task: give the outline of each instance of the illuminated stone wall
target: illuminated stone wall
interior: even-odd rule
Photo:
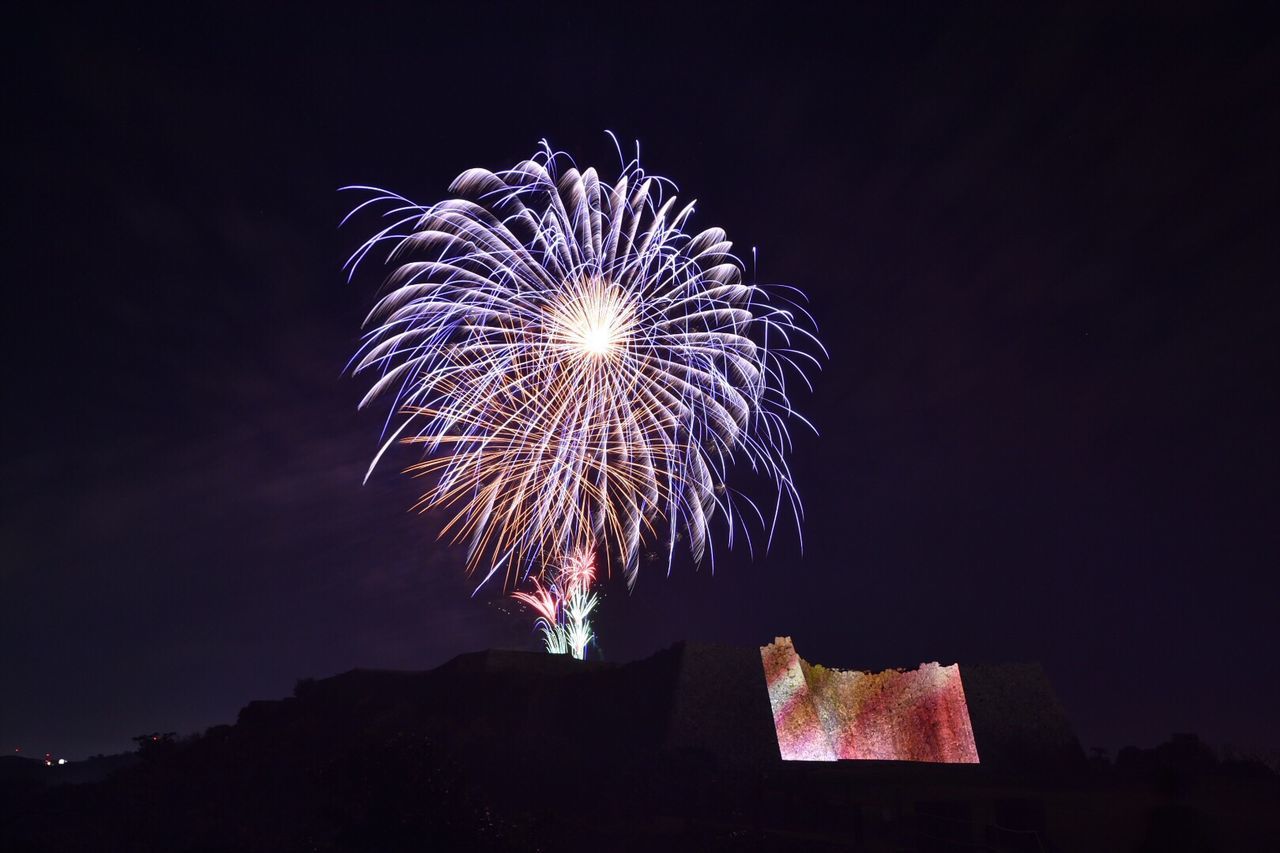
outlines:
[[[979,760],[958,665],[923,664],[913,671],[888,670],[878,673],[836,670],[808,663],[799,657],[790,638],[777,638],[773,644],[760,648],[781,758],[785,760],[898,760],[949,763],[975,763]]]

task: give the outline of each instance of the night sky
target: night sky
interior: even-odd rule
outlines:
[[[372,269],[348,285],[340,266],[368,228],[340,228],[350,182],[385,186],[422,202],[436,201],[465,167],[504,168],[534,153],[540,138],[609,173],[618,161],[605,129],[640,143],[643,163],[700,201],[693,226],[723,226],[743,252],[759,246],[759,278],[803,287],[832,355],[812,394],[795,397],[822,434],[799,437],[793,467],[808,508],[803,556],[787,534],[767,557],[719,551],[715,567],[645,565],[635,593],[609,582],[598,625],[605,660],[641,658],[680,639],[759,645],[789,634],[806,659],[851,668],[1034,660],[1043,662],[1086,746],[1152,745],[1175,731],[1196,731],[1212,744],[1275,748],[1280,699],[1276,628],[1280,550],[1280,411],[1277,292],[1280,275],[1280,40],[1272,23],[1238,13],[1093,13],[915,7],[779,20],[772,5],[713,12],[632,4],[488,10],[468,2],[465,9],[357,12],[212,17],[60,12],[9,34],[3,497],[0,746],[73,757],[128,748],[131,735],[228,723],[248,700],[286,695],[297,679],[362,667],[427,669],[469,649],[540,647],[530,622],[489,591],[471,599],[460,550],[435,542],[441,516],[409,513],[418,485],[396,473],[415,456],[401,451],[362,487],[385,412],[354,409],[365,384],[342,374],[381,279]]]

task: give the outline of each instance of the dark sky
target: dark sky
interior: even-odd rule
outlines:
[[[725,227],[740,247],[760,246],[760,278],[806,289],[832,356],[812,395],[796,399],[822,432],[799,440],[794,467],[809,508],[803,557],[788,537],[766,558],[719,554],[715,571],[645,569],[634,595],[611,583],[598,622],[605,659],[632,660],[683,638],[758,645],[789,633],[807,659],[845,667],[912,666],[921,661],[1042,661],[1086,745],[1154,744],[1173,731],[1196,731],[1215,744],[1276,747],[1280,702],[1276,633],[1280,528],[1277,286],[1280,281],[1280,42],[1271,23],[1242,13],[1064,12],[916,7],[778,20],[776,4],[715,12],[632,4],[490,10],[468,2],[465,9],[290,14],[162,17],[62,11],[9,36],[6,327],[0,646],[2,747],[75,756],[126,748],[132,734],[226,723],[247,700],[286,695],[296,679],[361,667],[429,668],[464,650],[538,646],[528,618],[508,614],[490,594],[471,599],[459,551],[435,543],[439,517],[408,514],[417,487],[389,465],[361,487],[382,421],[354,409],[364,384],[341,375],[380,280],[371,272],[348,285],[339,266],[367,232],[336,227],[351,201],[337,187],[366,182],[434,202],[464,167],[504,167],[532,154],[541,137],[611,171],[617,160],[604,129],[641,142],[644,164],[701,201],[693,225]]]

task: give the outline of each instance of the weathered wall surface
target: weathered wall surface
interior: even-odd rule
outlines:
[[[789,637],[760,648],[780,753],[784,760],[899,760],[944,763],[977,763],[979,759],[959,667],[927,663],[912,671],[887,670],[879,673],[836,670],[808,663],[799,657]]]
[[[783,760],[835,761],[837,757],[831,736],[824,726],[805,676],[803,664],[789,638],[778,638],[774,643],[760,648],[779,750]]]
[[[678,656],[665,742],[666,748],[684,752],[696,752],[714,756],[723,765],[763,765],[779,761],[779,754],[773,732],[770,706],[760,668],[760,659],[756,648],[682,643],[673,648]]]
[[[1041,772],[1059,775],[1084,769],[1086,762],[1084,752],[1044,670],[1038,664],[963,664],[964,684],[975,740],[984,764],[1018,773]]]

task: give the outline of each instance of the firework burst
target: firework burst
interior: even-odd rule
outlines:
[[[590,590],[595,578],[594,560],[590,549],[582,548],[570,554],[550,575],[548,581],[538,577],[531,578],[532,592],[518,591],[513,593],[513,598],[527,605],[537,614],[535,625],[542,633],[548,653],[569,654],[580,660],[585,658],[586,648],[594,637],[590,622],[591,615],[598,603],[598,595]]]
[[[374,377],[362,406],[383,395],[393,399],[384,442],[369,471],[395,441],[418,446],[423,457],[407,470],[430,481],[419,508],[453,507],[441,534],[467,543],[469,568],[519,583],[544,562],[599,549],[607,566],[618,560],[630,585],[636,580],[642,542],[658,545],[669,568],[682,538],[697,562],[709,551],[709,525],[718,517],[725,519],[729,544],[748,516],[771,538],[781,514],[800,519],[801,505],[785,459],[790,447],[787,377],[803,377],[822,351],[793,289],[747,283],[723,229],[686,230],[695,205],[678,205],[670,180],[646,174],[633,158],[612,185],[545,145],[537,155],[505,171],[467,170],[452,183],[451,199],[425,207],[374,187],[352,187],[370,196],[352,212],[376,208],[389,223],[363,244],[347,263],[352,272],[376,251],[392,269],[386,290],[370,314],[353,372]],[[751,468],[770,484],[777,498],[763,508],[725,484],[733,468]],[[539,610],[540,585],[526,602]]]

